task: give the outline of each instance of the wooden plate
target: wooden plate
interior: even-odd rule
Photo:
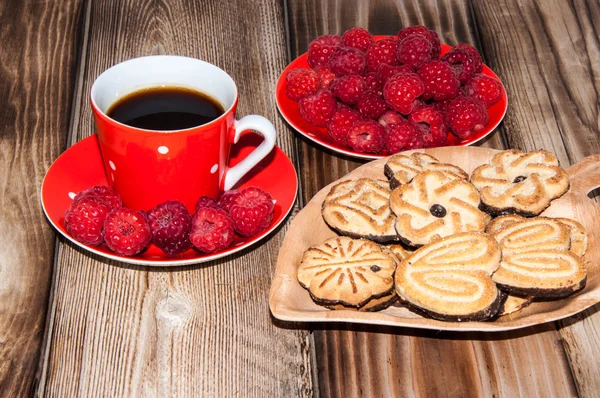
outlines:
[[[491,322],[444,322],[422,317],[403,307],[391,307],[383,311],[370,313],[347,310],[329,310],[314,303],[306,290],[301,287],[297,280],[297,270],[303,251],[309,247],[336,235],[324,222],[321,215],[321,205],[330,188],[335,182],[318,192],[292,222],[282,245],[277,262],[276,273],[271,287],[269,304],[273,315],[280,320],[311,322],[348,322],[409,327],[440,330],[471,331],[500,331],[527,327],[564,318],[580,312],[600,301],[600,219],[600,205],[589,198],[586,194],[600,186],[600,155],[595,155],[587,158],[567,169],[570,179],[570,190],[559,199],[555,200],[542,215],[571,218],[580,222],[586,227],[589,235],[589,248],[584,258],[588,271],[587,285],[583,291],[572,297],[557,301],[535,302],[521,311],[500,318]],[[473,147],[445,147],[417,151],[437,157],[441,161],[458,165],[470,173],[479,165],[488,162],[497,151],[492,149]],[[384,179],[383,168],[387,158],[373,161],[358,168],[341,179],[375,178]]]

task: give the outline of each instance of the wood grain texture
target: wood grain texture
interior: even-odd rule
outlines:
[[[341,327],[324,325],[324,329],[316,328],[314,332],[317,379],[322,396],[359,396],[371,394],[377,396],[499,396],[532,395],[542,390],[549,396],[573,396],[576,392],[560,337],[552,325],[527,329],[523,332],[508,332],[492,335],[421,332],[402,329],[347,326]],[[289,0],[287,4],[290,30],[290,50],[292,58],[305,51],[309,41],[320,34],[339,33],[352,26],[362,26],[376,34],[393,34],[406,25],[424,24],[438,32],[444,43],[468,42],[479,48],[486,63],[508,84],[509,106],[507,121],[485,146],[504,148],[504,141],[515,147],[534,148],[526,133],[521,133],[519,126],[528,123],[529,114],[518,109],[521,97],[532,94],[521,91],[514,92],[513,86],[526,85],[520,79],[510,75],[514,71],[501,68],[494,49],[500,43],[508,50],[512,45],[480,33],[483,24],[493,19],[499,31],[506,13],[473,12],[468,1],[407,1],[399,2],[380,0],[369,2],[304,2]],[[360,164],[324,152],[308,144],[302,144],[299,156],[304,203],[326,184],[339,178]],[[553,135],[544,139],[563,161],[567,159],[560,145],[562,138]],[[538,363],[553,364],[547,367],[539,367]],[[539,123],[552,123],[540,118]],[[545,127],[536,126],[539,132]],[[506,65],[513,61],[503,60]]]
[[[477,0],[473,2],[474,15],[477,20],[483,43],[489,43],[484,49],[488,55],[492,68],[507,77],[505,84],[512,105],[506,117],[507,139],[511,146],[526,149],[543,148],[555,151],[563,165],[574,163],[589,155],[600,153],[599,101],[598,94],[600,87],[600,56],[599,33],[594,27],[600,17],[600,4],[596,1],[576,1],[572,2],[550,1],[508,1],[490,2]],[[600,315],[596,306],[571,319],[560,322],[560,333],[568,356],[578,392],[582,396],[596,396],[600,388],[600,370],[597,359],[600,355]]]
[[[56,263],[46,351],[39,394],[51,396],[215,396],[306,396],[312,394],[308,333],[304,328],[278,327],[272,322],[267,305],[268,293],[276,255],[285,231],[285,226],[260,246],[209,264],[172,270],[129,267],[90,255],[61,240]],[[113,64],[132,57],[160,53],[193,56],[214,63],[231,74],[237,83],[240,94],[239,116],[254,113],[262,114],[274,121],[279,133],[278,144],[294,159],[294,145],[291,133],[277,116],[273,93],[276,79],[286,62],[285,34],[281,4],[276,1],[223,2],[219,1],[106,1],[88,2],[86,33],[76,101],[73,106],[75,115],[70,142],[74,143],[94,131],[88,96],[89,89],[96,76]]]
[[[23,2],[0,2],[0,117],[0,257],[0,390],[3,396],[27,396],[33,393],[36,372],[39,361],[45,322],[55,244],[54,234],[43,213],[40,204],[40,187],[46,170],[64,147],[69,123],[69,110],[63,106],[69,104],[72,98],[77,54],[78,29],[81,15],[81,1]]]

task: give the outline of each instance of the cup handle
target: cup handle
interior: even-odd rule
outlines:
[[[233,127],[235,131],[233,139],[234,144],[238,142],[241,135],[244,131],[253,130],[262,135],[264,139],[261,144],[237,165],[227,170],[224,179],[224,190],[229,190],[247,173],[258,163],[269,154],[275,145],[276,131],[274,127],[270,121],[264,117],[257,115],[248,115],[236,121]]]

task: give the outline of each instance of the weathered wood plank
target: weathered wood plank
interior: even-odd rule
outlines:
[[[271,320],[267,303],[274,263],[284,232],[283,227],[261,246],[206,265],[166,270],[128,267],[92,256],[62,241],[58,252],[46,358],[39,392],[43,395],[170,396],[304,396],[312,394],[307,330],[276,327]],[[276,1],[205,2],[187,1],[123,1],[91,1],[80,88],[71,143],[93,133],[93,122],[87,94],[95,77],[110,65],[129,58],[156,53],[176,54],[197,57],[216,64],[231,74],[237,82],[240,94],[239,116],[260,113],[274,121],[279,132],[278,143],[294,160],[295,147],[292,134],[277,115],[273,92],[276,80],[287,59],[282,5]]]
[[[531,328],[524,331],[494,334],[468,333],[440,333],[399,329],[348,325],[338,326],[324,325],[314,331],[316,367],[319,390],[322,396],[527,396],[543,391],[550,396],[573,396],[575,391],[567,360],[556,329],[553,325]],[[341,33],[352,26],[362,26],[376,34],[394,34],[404,26],[416,24],[425,24],[439,33],[443,42],[451,44],[466,42],[474,44],[481,50],[485,61],[508,83],[511,129],[507,123],[485,145],[503,149],[503,135],[511,134],[513,146],[520,136],[513,127],[527,115],[510,113],[521,101],[519,93],[513,93],[513,85],[521,84],[519,78],[506,76],[489,50],[488,36],[479,41],[478,30],[482,28],[474,19],[468,1],[419,2],[415,1],[397,2],[381,0],[369,2],[350,2],[322,4],[316,1],[304,2],[290,0],[288,4],[291,56],[294,57],[305,51],[310,40],[321,34]],[[303,183],[304,204],[324,185],[341,177],[359,164],[326,152],[311,144],[303,143],[300,147],[300,172]],[[560,137],[553,137],[557,144],[561,142]]]
[[[0,390],[4,396],[28,396],[33,392],[44,331],[55,243],[54,234],[43,213],[40,204],[40,186],[47,169],[64,147],[70,118],[67,105],[71,102],[75,78],[78,34],[82,6],[79,0],[64,1],[28,2],[0,2],[0,120],[0,252]]]

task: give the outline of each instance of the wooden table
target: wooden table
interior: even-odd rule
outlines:
[[[154,54],[177,54],[205,59],[228,71],[238,83],[241,98],[238,116],[255,113],[269,117],[278,128],[278,144],[295,163],[302,184],[294,214],[322,187],[360,164],[317,147],[293,132],[276,111],[274,89],[277,77],[289,61],[306,50],[314,37],[360,25],[377,34],[394,34],[405,25],[424,24],[438,32],[445,43],[471,42],[508,88],[509,109],[503,124],[485,145],[496,148],[547,149],[555,152],[564,167],[600,150],[599,104],[600,76],[600,35],[595,27],[600,19],[599,1],[467,0],[422,1],[218,0],[187,1],[118,0],[0,1],[0,353],[0,390],[3,396],[43,395],[56,396],[213,396],[217,397],[366,396],[389,397],[412,396],[596,396],[600,390],[600,316],[597,307],[560,322],[504,333],[451,333],[337,324],[284,324],[270,317],[267,300],[277,254],[289,222],[262,245],[214,263],[171,270],[125,266],[84,252],[55,234],[40,209],[40,184],[48,167],[64,149],[94,132],[88,93],[94,78],[111,65],[133,57]]]

